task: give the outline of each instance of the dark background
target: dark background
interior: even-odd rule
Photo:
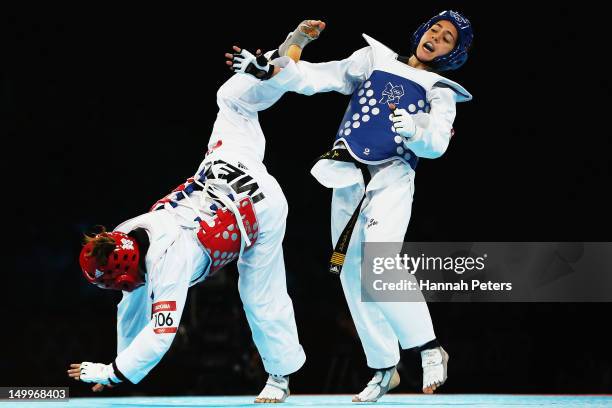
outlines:
[[[472,20],[476,37],[468,64],[450,76],[474,94],[474,101],[459,105],[453,141],[442,159],[420,161],[408,241],[609,241],[610,134],[606,116],[612,87],[602,60],[610,35],[589,4],[537,6],[513,2],[499,5],[409,2],[365,5],[355,2],[339,7],[313,7],[299,11],[297,5],[270,3],[249,9],[229,2],[224,10],[174,9],[39,9],[3,14],[3,53],[1,90],[5,232],[3,289],[5,306],[0,355],[0,385],[71,386],[71,395],[90,395],[89,386],[68,381],[64,374],[69,362],[113,360],[115,349],[115,306],[120,296],[86,284],[76,263],[82,234],[98,223],[111,227],[142,212],[195,171],[203,156],[216,112],[215,89],[230,76],[222,56],[234,42],[247,48],[275,48],[303,18],[322,18],[329,24],[321,39],[307,48],[303,58],[314,62],[345,58],[366,44],[359,34],[365,32],[402,53],[408,53],[410,35],[421,22],[447,7],[458,8]],[[329,233],[330,194],[309,175],[310,162],[329,147],[349,98],[338,94],[307,96],[288,95],[259,117],[268,140],[265,163],[284,189],[290,208],[284,247],[289,291],[293,299],[300,338],[309,359],[292,380],[292,393],[358,393],[370,377],[338,280],[324,271],[331,248]],[[451,355],[449,379],[442,392],[612,393],[612,373],[608,329],[612,305],[603,303],[545,304],[438,303],[429,305],[438,337]],[[233,267],[192,290],[180,333],[165,358],[138,386],[127,386],[103,394],[257,394],[266,377],[252,342],[236,289],[237,273]],[[402,392],[419,392],[421,379],[419,354],[405,350],[402,363]]]

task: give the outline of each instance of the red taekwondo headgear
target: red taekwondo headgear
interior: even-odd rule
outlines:
[[[138,243],[131,237],[121,232],[103,232],[95,236],[93,240],[84,245],[81,251],[79,259],[81,268],[86,279],[91,283],[101,288],[107,289],[131,291],[144,284],[143,278],[139,274],[139,266],[140,254]],[[115,243],[115,247],[108,256],[106,262],[99,262],[93,254],[95,239],[102,237],[109,238]]]

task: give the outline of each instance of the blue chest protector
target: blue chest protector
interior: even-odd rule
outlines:
[[[370,76],[353,94],[351,100],[336,136],[336,142],[343,141],[356,159],[366,164],[378,164],[395,159],[399,159],[407,163],[415,170],[419,158],[411,150],[404,146],[404,139],[394,131],[389,103],[395,104],[397,108],[402,108],[413,114],[421,112],[428,113],[430,108],[424,88],[410,79],[380,70],[374,70]]]

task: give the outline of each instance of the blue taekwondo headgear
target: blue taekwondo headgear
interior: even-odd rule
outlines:
[[[473,32],[470,21],[459,13],[451,10],[447,10],[442,12],[425,23],[418,28],[413,35],[412,40],[412,52],[416,57],[416,50],[423,35],[437,22],[441,20],[446,20],[452,23],[456,28],[459,36],[455,48],[448,54],[434,58],[433,60],[425,63],[436,71],[444,71],[456,69],[460,67],[467,61],[468,55],[468,51],[471,45],[473,38]]]

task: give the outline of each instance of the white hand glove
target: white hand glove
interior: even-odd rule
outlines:
[[[241,49],[241,52],[233,52],[232,69],[234,72],[247,73],[259,79],[268,79],[271,77],[274,67],[270,65],[267,59],[264,55],[260,55],[256,56],[245,49]]]
[[[105,385],[109,385],[112,378],[115,383],[118,383],[114,379],[118,380],[115,375],[112,365],[108,364],[109,365],[98,363],[86,362],[82,362],[80,369],[80,380],[84,382],[91,383],[97,383]]]
[[[392,117],[393,125],[396,132],[401,136],[405,138],[409,141],[416,135],[417,128],[412,117],[405,109],[398,108],[393,111]]]

